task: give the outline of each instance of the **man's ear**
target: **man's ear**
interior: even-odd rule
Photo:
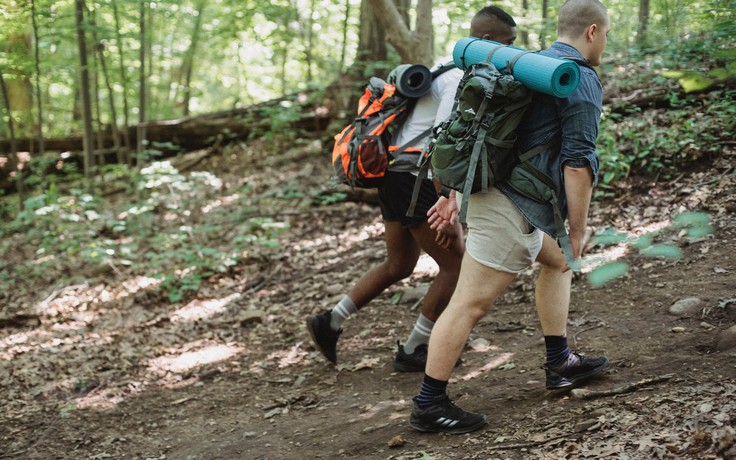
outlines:
[[[595,38],[595,34],[600,32],[599,28],[598,27],[596,23],[589,25],[586,31],[586,40],[589,42],[593,42]]]

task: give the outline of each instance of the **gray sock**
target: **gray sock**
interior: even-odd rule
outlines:
[[[331,320],[330,324],[331,328],[336,331],[340,329],[344,321],[351,315],[358,311],[357,307],[349,296],[345,295],[331,310]]]
[[[422,344],[428,344],[429,339],[434,323],[421,313],[418,317],[411,334],[407,340],[403,345],[404,351],[408,354],[414,353],[416,347]]]

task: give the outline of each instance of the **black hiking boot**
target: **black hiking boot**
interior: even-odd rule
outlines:
[[[546,379],[546,389],[553,390],[571,388],[601,372],[607,368],[609,364],[607,357],[588,357],[571,351],[566,363],[558,366],[545,365]]]
[[[330,326],[331,318],[331,311],[326,311],[315,315],[308,315],[306,321],[306,325],[315,346],[328,360],[334,364],[337,362],[336,351],[336,344],[339,337],[342,332],[342,328],[335,332]]]
[[[430,407],[423,409],[419,408],[416,401],[416,396],[413,400],[413,409],[410,418],[410,426],[416,430],[424,432],[440,432],[452,434],[461,434],[471,432],[480,428],[486,424],[486,419],[485,415],[466,412],[457,406],[449,398],[446,393],[435,398]]]
[[[413,353],[410,354],[405,352],[403,346],[397,342],[398,349],[393,364],[395,370],[401,372],[423,372],[426,366],[428,350],[428,344],[421,344],[416,347]]]

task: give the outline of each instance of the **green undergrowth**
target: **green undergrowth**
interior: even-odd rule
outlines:
[[[279,249],[278,236],[288,229],[288,224],[275,218],[260,216],[257,211],[259,197],[245,185],[236,190],[228,190],[224,200],[221,180],[209,172],[180,173],[168,161],[152,163],[138,175],[131,172],[128,178],[135,181],[133,189],[119,205],[75,187],[61,194],[54,185],[26,200],[24,209],[0,227],[0,252],[15,255],[6,259],[0,267],[0,295],[12,295],[11,290],[22,289],[33,290],[45,285],[60,287],[72,283],[77,279],[103,274],[127,277],[138,275],[156,278],[159,282],[159,292],[171,302],[184,300],[199,291],[205,281],[213,275],[226,273],[239,265],[267,258]]]

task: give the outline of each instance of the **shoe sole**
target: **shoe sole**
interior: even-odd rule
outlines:
[[[426,367],[419,368],[410,364],[406,364],[399,361],[395,359],[393,363],[394,369],[398,372],[424,372]],[[458,360],[455,365],[456,368],[460,366],[462,361],[463,360],[459,359]]]
[[[319,323],[315,315],[309,315],[306,320],[306,325],[314,346],[315,346],[326,359],[333,364],[336,364],[336,359],[334,360],[330,358],[319,344],[317,340],[315,329],[315,323]]]
[[[549,390],[568,390],[572,389],[581,383],[587,380],[605,370],[609,367],[609,362],[607,361],[599,367],[593,369],[585,374],[575,376],[575,377],[570,379],[566,379],[568,383],[562,385],[554,386],[547,386],[546,389]]]
[[[483,420],[473,425],[457,428],[452,428],[448,429],[444,427],[426,426],[419,421],[411,418],[409,424],[414,429],[421,432],[434,433],[463,434],[475,431],[483,427],[487,422],[485,416],[483,416]]]
[[[395,370],[399,372],[422,372],[426,369],[424,367],[420,368],[413,366],[409,364],[405,364],[397,361],[394,361],[393,365],[394,369]]]

